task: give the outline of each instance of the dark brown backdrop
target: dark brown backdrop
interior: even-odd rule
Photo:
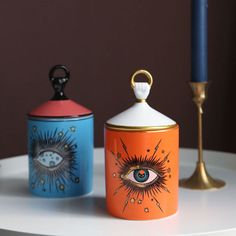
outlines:
[[[26,113],[52,96],[52,92],[48,79],[48,71],[51,66],[58,63],[66,64],[71,70],[72,78],[66,90],[68,96],[92,109],[95,114],[95,146],[103,146],[103,123],[107,119],[131,105],[134,101],[134,97],[129,85],[129,78],[131,73],[140,68],[146,68],[153,74],[155,81],[149,101],[152,106],[177,121],[181,127],[181,146],[188,147],[196,147],[196,124],[195,111],[190,96],[190,90],[187,83],[190,77],[190,0],[175,1],[171,0],[151,0],[147,1],[137,0],[121,1],[97,0],[33,0],[1,0],[0,5],[0,66],[1,90],[0,109],[1,113],[0,132],[0,157],[4,157],[26,153]],[[212,82],[209,92],[209,98],[205,107],[206,113],[204,118],[205,134],[205,148],[235,152],[236,148],[235,127],[235,85],[236,43],[235,20],[236,0],[209,0],[209,78]]]

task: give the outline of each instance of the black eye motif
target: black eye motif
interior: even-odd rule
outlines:
[[[156,197],[159,194],[163,191],[170,192],[166,186],[167,179],[171,177],[170,173],[171,171],[167,165],[169,161],[169,157],[170,153],[166,154],[163,159],[157,157],[157,152],[161,142],[161,139],[156,145],[152,154],[148,155],[150,151],[148,148],[147,155],[143,156],[130,156],[128,152],[127,147],[121,139],[122,146],[126,154],[126,158],[121,158],[121,154],[117,153],[111,152],[115,160],[118,171],[113,173],[113,177],[118,177],[120,183],[119,187],[115,190],[114,195],[118,194],[119,190],[123,189],[127,192],[127,197],[124,203],[123,212],[124,212],[128,204],[136,202],[141,205],[145,197],[151,198],[151,199],[160,210],[163,211],[160,204]],[[144,210],[148,212],[146,208]]]
[[[63,131],[58,131],[57,129],[52,132],[43,132],[38,130],[37,128],[33,127],[31,134],[30,141],[30,151],[29,156],[31,172],[30,178],[31,184],[31,188],[39,188],[44,192],[48,191],[50,192],[55,191],[54,189],[59,192],[62,191],[64,192],[66,189],[69,181],[76,183],[80,182],[79,177],[73,172],[77,172],[77,168],[78,164],[76,161],[76,154],[77,146],[75,140],[71,137],[71,132],[76,132],[73,130],[69,130],[64,133]]]

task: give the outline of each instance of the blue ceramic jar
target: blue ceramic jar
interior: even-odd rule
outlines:
[[[49,77],[55,91],[53,98],[35,109],[28,114],[28,144],[29,166],[29,189],[33,194],[44,197],[65,197],[80,196],[89,193],[92,189],[93,165],[93,115],[90,110],[82,106],[67,98],[64,92],[64,88],[70,76],[68,69],[65,66],[57,65],[50,70]],[[66,76],[60,77],[54,76],[56,70],[63,70]]]

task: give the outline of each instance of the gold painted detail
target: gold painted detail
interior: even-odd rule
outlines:
[[[181,179],[180,182],[180,186],[184,188],[195,189],[202,190],[213,189],[217,189],[223,187],[225,184],[225,182],[221,180],[213,178],[208,174],[205,164],[202,160],[201,162],[197,162],[197,164],[194,172],[191,177],[190,177],[187,179]]]
[[[140,198],[138,201],[138,204],[142,204],[142,200]]]
[[[180,180],[180,186],[184,188],[200,190],[204,190],[217,189],[222,187],[225,186],[225,182],[221,180],[212,177],[208,174],[205,163],[203,159],[203,135],[202,131],[203,129],[202,125],[203,105],[207,97],[207,93],[208,83],[206,82],[190,82],[190,86],[192,90],[193,94],[193,101],[195,104],[197,108],[198,120],[198,160],[196,164],[195,170],[194,172],[189,178]]]
[[[149,208],[144,208],[144,212],[147,213],[149,212]]]
[[[135,203],[135,199],[133,198],[131,198],[130,201],[131,203]]]
[[[136,102],[139,103],[146,103],[146,100],[144,99],[136,99]]]
[[[153,83],[153,80],[152,75],[146,70],[142,69],[137,71],[132,75],[131,80],[131,87],[134,88],[135,86],[135,77],[140,74],[142,74],[146,76],[148,80],[148,83],[150,86],[151,87]]]
[[[124,126],[114,125],[106,123],[105,122],[105,126],[107,129],[121,131],[129,131],[133,132],[142,131],[158,131],[162,132],[171,129],[178,128],[178,126],[177,124],[162,126]]]

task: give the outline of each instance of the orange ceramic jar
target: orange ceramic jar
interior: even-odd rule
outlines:
[[[105,127],[105,157],[106,179],[106,203],[108,212],[112,215],[121,218],[132,220],[138,220],[159,219],[176,213],[178,205],[178,185],[179,169],[178,171],[179,130],[178,125],[172,120],[150,107],[146,102],[152,83],[152,77],[148,71],[140,70],[135,73],[131,80],[131,84],[134,90],[137,101],[132,107],[114,117],[106,122]],[[134,79],[137,74],[145,74],[150,81],[147,83],[135,82]]]

